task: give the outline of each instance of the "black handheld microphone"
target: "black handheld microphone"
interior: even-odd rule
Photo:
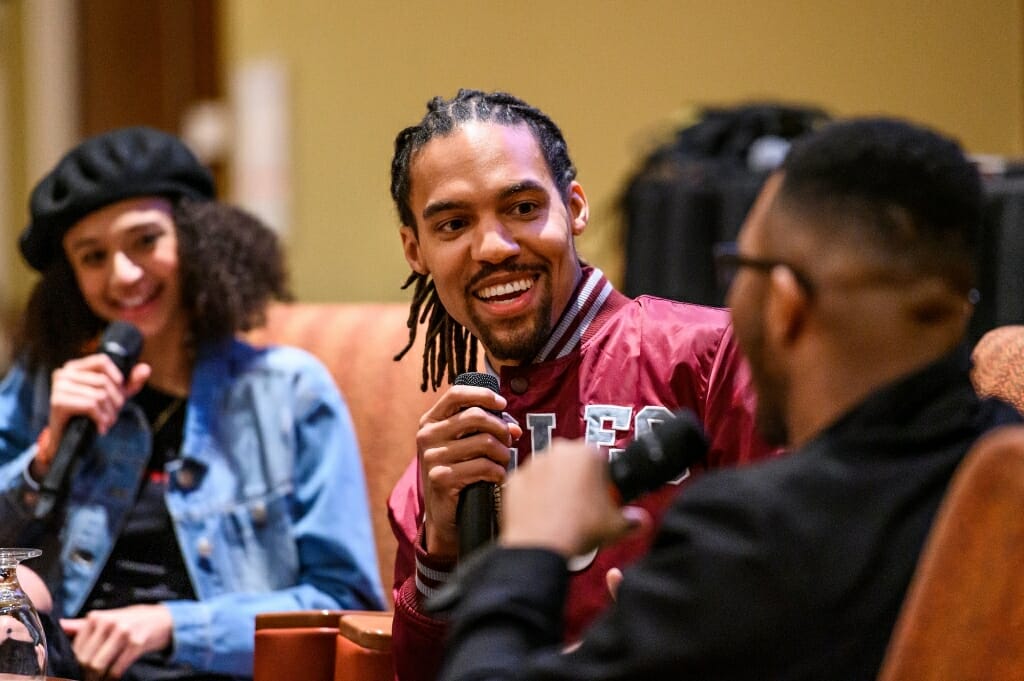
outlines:
[[[671,481],[680,478],[690,466],[704,459],[708,449],[708,443],[701,424],[691,410],[685,409],[674,413],[673,417],[653,427],[650,432],[630,443],[624,451],[612,459],[609,464],[609,473],[613,488],[612,492],[619,503],[626,503]]]
[[[87,416],[76,416],[69,419],[61,440],[55,453],[49,469],[40,486],[40,494],[34,510],[35,519],[45,518],[52,510],[57,500],[66,487],[68,471],[73,460],[82,455],[91,447],[96,435],[96,424]],[[127,378],[138,359],[142,348],[143,338],[138,329],[128,322],[115,321],[108,326],[100,340],[99,352],[110,357],[125,379]]]
[[[496,484],[484,481],[479,481],[466,486],[460,493],[456,511],[456,526],[458,531],[459,551],[460,558],[464,557],[476,549],[491,542],[497,534]],[[465,385],[487,388],[496,393],[500,392],[497,378],[490,374],[478,372],[465,372],[456,377],[454,385]],[[500,417],[500,412],[487,410]]]

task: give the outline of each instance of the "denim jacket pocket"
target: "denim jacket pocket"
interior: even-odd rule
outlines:
[[[201,598],[208,598],[224,592],[265,592],[287,587],[296,583],[298,576],[298,555],[292,529],[289,493],[274,493],[250,498],[202,513],[179,519],[178,528],[182,536],[183,549],[192,559],[190,563],[198,569],[193,580]]]
[[[239,577],[243,582],[242,590],[257,589],[275,590],[297,583],[299,564],[290,511],[290,495],[273,493],[262,498],[250,499],[230,512],[230,534],[227,544],[240,562],[244,559],[247,569]]]

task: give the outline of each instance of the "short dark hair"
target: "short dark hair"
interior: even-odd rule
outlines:
[[[405,128],[397,135],[391,169],[391,194],[403,225],[417,231],[416,220],[408,202],[411,190],[410,168],[416,153],[434,138],[447,136],[463,124],[471,121],[490,122],[508,126],[527,125],[536,139],[555,184],[564,200],[568,200],[569,187],[576,177],[576,169],[569,155],[567,144],[560,129],[546,114],[509,93],[461,89],[450,101],[436,96],[427,103],[427,112],[419,124]],[[412,272],[402,289],[415,285],[408,322],[409,342],[394,358],[400,360],[414,344],[418,323],[427,322],[427,327],[423,361],[423,382],[420,388],[425,391],[428,384],[437,389],[446,373],[450,383],[457,374],[476,367],[476,344],[469,332],[447,314],[437,296],[434,283],[429,276]]]
[[[284,255],[277,235],[256,217],[241,209],[222,202],[182,199],[172,202],[172,216],[177,231],[181,303],[189,320],[189,350],[194,353],[203,345],[225,341],[237,332],[250,330],[263,323],[267,304],[272,300],[290,300]],[[70,359],[81,355],[89,342],[99,335],[107,322],[91,312],[79,288],[72,268],[62,250],[47,267],[31,293],[16,341],[16,352],[23,355],[31,368],[55,369]]]
[[[965,292],[974,285],[977,249],[980,238],[983,202],[980,174],[955,140],[922,126],[891,118],[863,118],[833,123],[796,141],[781,167],[784,173],[779,195],[785,205],[816,212],[832,211],[858,217],[858,227],[872,229],[871,243],[887,256],[906,264],[915,272],[941,275]]]

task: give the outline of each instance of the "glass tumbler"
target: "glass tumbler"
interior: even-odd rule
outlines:
[[[38,549],[14,548],[0,548],[0,681],[7,679],[24,681],[45,679],[47,654],[45,635],[35,608],[19,583],[16,566],[22,561],[39,556],[42,552]]]

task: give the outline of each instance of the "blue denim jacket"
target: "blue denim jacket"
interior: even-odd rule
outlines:
[[[198,601],[167,601],[174,623],[172,660],[205,671],[251,675],[255,614],[268,611],[332,608],[379,609],[383,602],[362,467],[349,413],[326,369],[308,353],[290,347],[257,349],[237,340],[202,352],[194,372],[180,459],[168,465],[167,506]],[[36,449],[34,442],[49,417],[49,375],[43,371],[32,377],[17,363],[0,384],[0,546],[29,545],[43,548],[44,555],[32,564],[52,589],[59,614],[75,617],[100,574],[134,500],[150,453],[152,435],[139,407],[128,402],[114,427],[96,441],[89,454],[74,462],[66,505],[45,522],[30,518],[36,494],[24,475]]]

